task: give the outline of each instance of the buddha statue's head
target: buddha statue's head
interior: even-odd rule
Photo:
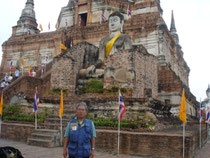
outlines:
[[[124,18],[124,16],[119,12],[117,11],[113,13],[109,16],[109,28],[110,32],[121,31],[122,29]]]

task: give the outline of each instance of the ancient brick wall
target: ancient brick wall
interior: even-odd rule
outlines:
[[[148,54],[146,50],[143,46],[140,46],[132,50],[121,51],[107,57],[105,61],[104,87],[107,88],[111,88],[113,84],[114,85],[119,85],[117,86],[128,88],[132,88],[133,92],[132,97],[137,98],[142,98],[146,97],[145,93],[143,92],[146,90],[151,91],[150,96],[150,97],[157,98],[157,91],[158,87],[157,80],[157,62],[156,58],[152,55]]]
[[[97,60],[98,52],[98,48],[93,45],[86,42],[83,42],[79,43],[73,48],[64,52],[59,56],[54,59],[52,67],[51,88],[56,87],[57,87],[67,88],[70,96],[74,94],[76,89],[79,72],[81,69],[86,68],[91,65],[94,64]]]
[[[160,158],[171,157],[177,158],[182,157],[183,139],[183,137],[181,133],[176,133],[178,134],[164,132],[154,133],[134,133],[121,131],[120,138],[120,153],[146,157]],[[116,131],[97,130],[96,147],[96,149],[103,150],[110,152],[117,152],[117,131]],[[194,156],[199,148],[199,136],[198,125],[196,130],[194,127],[194,131],[190,130],[186,132],[185,141],[185,156],[186,158],[190,158]],[[205,124],[202,128],[202,144],[206,144],[206,129]]]
[[[62,57],[60,58],[54,58],[53,68],[52,66],[52,68],[53,72],[51,76],[51,88],[55,87],[66,88],[73,93],[75,93],[76,84],[76,80],[78,72],[76,68],[75,70],[76,65],[74,61],[70,58],[66,57],[67,58],[62,58]]]
[[[31,124],[15,123],[4,123],[3,121],[1,130],[1,138],[11,139],[14,140],[26,142],[28,137],[31,135],[34,130],[35,126]]]
[[[32,98],[34,97],[36,86],[40,97],[45,94],[48,94],[50,89],[50,82],[51,74],[48,74],[47,76],[42,79],[28,76],[24,76],[20,77],[16,80],[14,81],[7,87],[3,90],[4,94],[4,102],[5,104],[9,103],[10,100],[12,96],[20,92],[23,92],[24,94],[24,96],[26,96],[30,98]]]
[[[1,66],[1,72],[9,72],[9,66],[12,59],[13,63],[13,66],[16,67],[22,68],[22,59],[24,56],[25,64],[24,72],[27,72],[29,64],[30,64],[31,68],[41,68],[41,65],[44,61],[46,55],[48,55],[48,62],[52,61],[53,57],[56,56],[57,52],[60,52],[60,44],[63,43],[63,36],[62,32],[56,31],[58,32],[45,33],[30,35],[26,35],[12,36],[8,41],[4,42],[2,46],[3,56]],[[13,71],[15,71],[15,68],[13,68]]]
[[[159,66],[158,69],[158,91],[160,92],[164,91],[165,92],[181,92],[182,90],[182,84],[178,78],[172,70],[167,66]]]

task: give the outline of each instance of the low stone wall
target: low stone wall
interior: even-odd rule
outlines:
[[[13,123],[4,123],[3,121],[2,125],[1,138],[5,138],[19,141],[23,141],[26,142],[28,137],[29,137],[34,130],[34,128],[35,128],[33,124],[29,124]]]
[[[183,138],[181,130],[170,133],[172,132],[141,133],[129,132],[121,131],[120,136],[120,153],[123,154],[133,155],[146,157],[153,158],[167,158],[165,157],[177,158],[182,157],[183,145]],[[117,153],[117,135],[118,135],[117,131],[105,130],[97,130],[97,134],[96,145],[97,150],[101,150],[109,152],[113,152]],[[185,144],[185,158],[190,158],[194,156],[199,148],[199,128],[197,125],[196,127],[192,127],[186,131]],[[203,125],[202,130],[202,145],[206,144],[207,138],[206,126]]]
[[[164,132],[143,132],[131,132],[121,131],[120,138],[120,153],[125,154],[157,158],[173,157],[175,158],[182,157],[182,132],[181,128],[173,131],[168,130]],[[34,129],[34,125],[30,124],[4,123],[2,125],[2,138],[6,138],[21,141],[27,141],[27,138],[30,136]],[[97,134],[96,143],[96,149],[99,150],[106,151],[114,153],[117,153],[117,131],[115,130],[96,129],[96,136]],[[197,151],[199,147],[199,125],[187,125],[186,131],[185,144],[185,158],[190,158],[194,156]],[[207,142],[207,130],[206,125],[202,125],[202,146]]]

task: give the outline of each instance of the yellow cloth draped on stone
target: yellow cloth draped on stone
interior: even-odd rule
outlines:
[[[106,45],[106,57],[109,56],[110,53],[114,44],[114,43],[116,40],[121,34],[120,32],[119,34],[118,34],[109,41]]]

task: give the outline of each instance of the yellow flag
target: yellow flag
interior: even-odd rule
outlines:
[[[3,111],[3,93],[2,91],[1,95],[0,108],[0,115],[2,115]]]
[[[29,75],[30,73],[30,69],[31,67],[29,63],[28,70]]]
[[[63,51],[67,50],[67,48],[64,44],[61,44],[61,50],[65,50]]]
[[[59,116],[61,119],[63,112],[63,91],[61,89],[61,94],[60,105]]]
[[[43,30],[43,28],[41,24],[40,23],[39,27],[42,32]]]
[[[180,120],[184,122],[186,125],[187,121],[186,114],[187,106],[184,93],[184,89],[182,92],[182,95],[180,107],[179,116]]]
[[[23,56],[22,61],[22,65],[24,69],[25,66],[25,61]]]
[[[92,13],[90,13],[90,23],[92,23]]]

